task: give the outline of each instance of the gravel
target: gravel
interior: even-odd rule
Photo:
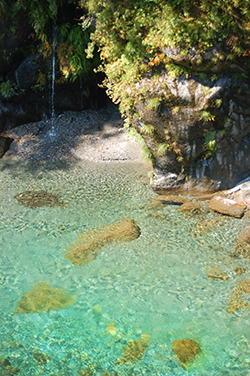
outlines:
[[[3,134],[14,139],[6,155],[11,155],[23,159],[56,161],[73,159],[84,160],[90,160],[98,162],[126,161],[141,162],[141,151],[138,143],[128,137],[127,132],[123,127],[123,121],[117,109],[113,104],[99,111],[87,110],[79,112],[67,111],[58,116],[53,119],[23,125]]]

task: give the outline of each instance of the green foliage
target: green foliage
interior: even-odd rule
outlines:
[[[82,76],[86,76],[92,69],[98,65],[99,61],[96,55],[93,61],[87,59],[85,51],[89,42],[89,31],[83,31],[81,25],[74,25],[73,27],[68,24],[63,24],[60,29],[60,33],[59,37],[61,41],[58,45],[57,50],[58,54],[59,64],[60,70],[63,75],[64,79],[70,79],[74,81],[77,77]]]
[[[132,127],[130,127],[128,133],[128,137],[132,137],[135,141],[137,141],[141,147],[142,153],[142,157],[148,162],[153,165],[154,161],[154,157],[152,151],[149,149],[148,148],[145,141],[139,133]],[[127,119],[127,121],[125,120],[128,125],[129,121]]]
[[[155,130],[155,128],[153,126],[149,125],[144,125],[141,129],[140,131],[141,135],[149,136],[154,137],[156,135]]]
[[[4,98],[8,98],[7,99],[11,97],[15,94],[15,90],[13,86],[9,80],[6,81],[1,83],[0,86],[0,91]]]
[[[233,59],[250,56],[250,0],[206,0],[202,1],[158,0],[86,0],[85,4],[90,13],[84,20],[85,25],[89,24],[91,17],[95,17],[96,27],[91,36],[92,41],[87,50],[90,57],[95,44],[99,47],[102,64],[102,70],[106,75],[105,85],[111,98],[120,105],[121,113],[128,115],[139,99],[139,94],[134,88],[136,84],[140,82],[143,77],[154,77],[161,67],[166,68],[174,78],[186,72],[184,68],[177,65],[161,49],[180,47],[186,54],[192,47],[197,55],[197,64],[201,55],[215,43],[225,43]],[[213,63],[225,58],[223,54],[214,57]]]
[[[147,101],[147,105],[148,109],[158,109],[160,105],[161,101],[161,98],[155,97],[156,98],[151,98]]]
[[[86,77],[93,69],[99,65],[96,50],[92,60],[87,59],[85,51],[90,41],[90,34],[94,29],[90,26],[83,31],[81,24],[81,15],[85,14],[87,9],[81,9],[80,4],[78,0],[18,0],[11,0],[8,4],[8,10],[6,14],[6,0],[0,0],[0,11],[5,10],[5,17],[12,18],[13,26],[15,30],[15,34],[18,38],[22,38],[22,18],[28,19],[33,28],[33,32],[30,33],[28,41],[33,40],[33,45],[37,47],[40,43],[40,49],[44,57],[49,57],[52,52],[52,44],[56,43],[59,65],[62,75],[62,81],[66,79],[75,80],[78,76]],[[34,89],[39,90],[42,85],[39,82]]]
[[[170,146],[168,143],[162,142],[161,144],[160,142],[157,146],[157,155],[160,156],[164,156],[167,152]]]
[[[204,158],[208,158],[214,154],[217,149],[217,146],[215,138],[216,132],[217,131],[206,131],[203,136],[204,136],[205,140],[205,142],[204,146],[206,150],[204,154]]]
[[[206,122],[210,121],[214,121],[215,117],[215,116],[212,115],[209,111],[203,110],[202,112],[201,110],[200,116],[200,120],[204,120]]]

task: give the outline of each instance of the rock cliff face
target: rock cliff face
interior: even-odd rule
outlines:
[[[181,65],[192,66],[193,73],[174,78],[166,71],[162,71],[158,78],[145,79],[138,83],[135,90],[146,93],[144,101],[140,101],[135,105],[136,113],[134,117],[133,124],[146,142],[148,148],[153,152],[154,162],[154,172],[152,180],[152,187],[156,190],[198,188],[214,190],[229,188],[250,175],[250,78],[244,64],[240,62],[229,63],[224,56],[225,64],[221,59],[218,64],[211,64],[211,58],[218,53],[216,49],[205,55],[198,65],[197,60],[192,61],[192,54],[179,60],[177,52],[172,52],[172,59],[177,61]],[[165,52],[171,55],[171,49]]]

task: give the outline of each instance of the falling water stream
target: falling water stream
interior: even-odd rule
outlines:
[[[154,208],[150,200],[156,196],[149,187],[146,168],[141,164],[97,164],[88,162],[80,163],[16,163],[3,159],[0,163],[1,176],[5,187],[0,189],[0,262],[1,266],[0,285],[0,334],[0,374],[12,374],[16,370],[20,376],[50,375],[137,376],[195,376],[245,376],[249,375],[250,352],[249,308],[243,308],[233,313],[227,313],[230,296],[237,284],[249,276],[249,261],[229,257],[238,234],[247,223],[247,219],[224,218],[211,212],[205,207],[203,214],[192,216],[184,215],[178,211],[178,206],[170,205]],[[68,248],[84,232],[117,222],[126,218],[132,218],[140,228],[141,236],[131,241],[106,244],[92,261],[84,265],[75,265],[64,255]],[[58,310],[25,311],[25,306],[33,307],[36,303],[27,294],[36,286],[49,286],[53,289],[61,289],[74,296],[69,305],[65,304]],[[182,339],[189,339],[199,344],[201,351],[189,364],[182,364],[174,352],[173,344]],[[51,206],[22,204],[25,192],[51,192],[59,198]],[[228,276],[227,280],[209,278],[205,271],[212,264],[219,266]],[[235,271],[236,267],[245,269],[245,273],[239,276]],[[138,347],[142,338],[146,339],[144,346]],[[54,303],[45,300],[46,305]]]
[[[48,130],[48,135],[51,140],[54,140],[56,137],[56,132],[54,124],[55,114],[55,79],[56,51],[56,43],[55,32],[53,33],[52,52],[52,65],[51,84],[51,127],[49,131]]]

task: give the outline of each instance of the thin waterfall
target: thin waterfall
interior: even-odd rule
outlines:
[[[80,77],[80,109],[81,111],[85,108],[84,107],[83,100],[84,102],[83,88],[82,77]]]
[[[52,52],[52,68],[51,87],[51,128],[48,133],[49,137],[53,140],[56,136],[56,132],[54,124],[55,112],[55,74],[56,54],[56,35],[55,28],[53,33]]]

